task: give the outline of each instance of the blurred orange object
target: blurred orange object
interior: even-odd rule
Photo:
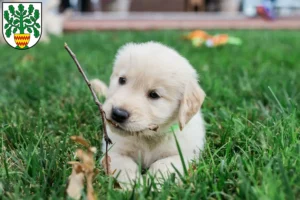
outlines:
[[[227,44],[236,45],[241,45],[242,43],[241,39],[236,37],[229,36],[228,34],[218,34],[213,36],[208,34],[207,32],[200,30],[195,30],[186,35],[185,34],[185,39],[189,40],[191,41],[193,46],[198,47],[200,47],[204,45],[208,47],[215,47],[222,46]]]
[[[206,31],[199,30],[195,30],[197,31],[193,31],[189,33],[186,37],[188,39],[192,40],[197,38],[197,39],[199,38],[203,40],[206,40],[212,37],[212,36],[205,32]]]
[[[229,35],[225,34],[219,34],[221,35],[216,35],[206,40],[206,45],[209,47],[214,47],[223,45],[227,44],[227,43],[229,39]]]

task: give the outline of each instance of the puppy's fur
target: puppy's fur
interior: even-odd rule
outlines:
[[[180,128],[175,133],[180,145],[186,164],[192,159],[197,158],[205,143],[205,133],[204,122],[199,110],[205,98],[205,93],[199,86],[197,80],[197,74],[188,61],[172,49],[156,42],[147,42],[149,43],[135,44],[131,43],[124,46],[119,50],[115,59],[114,65],[109,87],[107,91],[106,100],[103,106],[105,112],[108,119],[112,120],[112,108],[120,108],[129,112],[129,117],[125,122],[120,124],[120,129],[110,125],[109,124],[108,133],[114,144],[108,153],[111,158],[111,171],[117,170],[116,175],[120,172],[117,180],[122,183],[128,183],[139,178],[139,172],[138,168],[139,164],[153,175],[157,177],[163,176],[167,177],[171,173],[175,172],[171,163],[183,174],[183,168],[176,145],[174,137],[170,128],[174,124],[179,124]],[[99,80],[94,80],[92,83],[93,88],[99,92],[104,91],[106,94],[106,89]],[[159,95],[159,98],[152,99],[148,94],[154,91]],[[120,77],[126,78],[126,82],[122,85],[119,82]],[[149,128],[158,125],[158,131],[154,131]]]

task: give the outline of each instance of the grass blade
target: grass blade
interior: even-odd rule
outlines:
[[[183,168],[184,172],[185,177],[186,176],[188,175],[188,171],[184,161],[183,155],[179,144],[176,136],[174,132],[173,133],[175,139],[176,145],[180,158]]]

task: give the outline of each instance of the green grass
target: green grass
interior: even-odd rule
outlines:
[[[175,31],[135,32],[122,31],[118,32],[93,32],[69,34],[62,38],[52,38],[50,44],[39,44],[30,50],[18,51],[6,45],[0,47],[0,199],[63,199],[66,181],[71,170],[67,162],[74,159],[74,150],[77,146],[68,138],[72,135],[82,135],[99,148],[101,144],[101,123],[90,93],[72,60],[63,47],[65,40],[73,50],[90,78],[99,78],[108,82],[115,53],[120,46],[128,42],[159,41],[176,49],[190,61],[200,74],[201,84],[208,95],[202,109],[207,125],[207,144],[199,163],[193,172],[186,179],[184,184],[178,186],[170,180],[165,183],[161,191],[147,187],[137,186],[133,192],[114,189],[112,179],[104,175],[103,171],[96,177],[95,184],[99,199],[244,199],[300,199],[300,113],[299,109],[300,95],[300,44],[299,31],[227,31],[232,35],[240,37],[243,41],[243,46],[228,46],[212,49],[192,47],[189,42],[181,40],[181,35],[185,32]],[[96,157],[98,161],[103,154],[99,152]]]

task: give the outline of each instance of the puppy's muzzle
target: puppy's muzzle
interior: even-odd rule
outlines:
[[[115,107],[113,107],[112,110],[111,114],[111,118],[115,121],[119,123],[123,123],[126,122],[130,115],[129,112],[123,109]]]

